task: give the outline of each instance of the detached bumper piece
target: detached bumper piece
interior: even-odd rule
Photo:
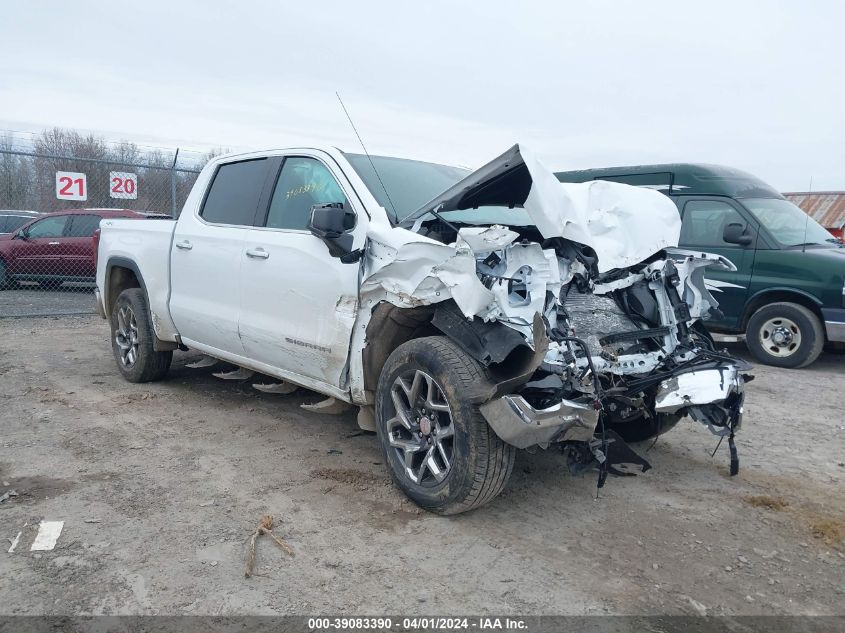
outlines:
[[[752,378],[739,373],[739,368],[734,364],[713,368],[694,370],[677,375],[660,383],[655,400],[655,411],[663,413],[686,412],[695,420],[708,426],[711,432],[720,437],[720,441],[727,437],[731,456],[730,475],[737,475],[739,468],[739,460],[734,438],[735,432],[741,427],[744,397],[744,382]]]
[[[546,446],[552,442],[573,441],[590,442],[593,438],[599,418],[599,411],[590,403],[582,403],[566,400],[545,409],[535,409],[520,395],[507,395],[492,400],[480,406],[480,411],[496,434],[505,442],[521,449],[537,445]]]

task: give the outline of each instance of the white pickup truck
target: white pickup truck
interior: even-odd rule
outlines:
[[[110,321],[116,365],[129,382],[163,379],[176,349],[190,349],[278,380],[281,392],[303,387],[359,408],[359,425],[376,431],[394,481],[421,507],[447,515],[474,508],[495,498],[509,479],[517,449],[555,447],[573,472],[597,467],[601,485],[607,473],[649,465],[625,444],[657,436],[687,415],[730,441],[732,473],[738,466],[733,436],[741,421],[746,364],[716,350],[700,321],[718,308],[702,281],[705,266],[733,266],[724,257],[675,249],[680,228],[675,205],[657,192],[609,182],[562,184],[527,151],[517,145],[475,172],[418,161],[345,153],[333,148],[296,148],[217,157],[203,169],[176,222],[104,219],[99,242],[96,295],[99,314]]]

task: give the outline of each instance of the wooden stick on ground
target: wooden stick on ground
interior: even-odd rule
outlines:
[[[272,532],[273,518],[271,515],[264,515],[261,520],[255,531],[251,536],[250,541],[245,572],[245,577],[249,578],[253,575],[256,557],[256,543],[257,537],[263,534],[269,535],[272,540],[286,553],[290,556],[294,556],[294,551],[287,543],[278,537]]]

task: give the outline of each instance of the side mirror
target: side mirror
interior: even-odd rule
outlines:
[[[308,226],[311,233],[325,242],[331,255],[339,258],[345,263],[351,263],[360,259],[360,255],[352,251],[353,237],[351,232],[356,224],[356,216],[354,211],[345,209],[343,203],[337,202],[312,206]]]
[[[726,225],[723,232],[723,241],[727,243],[740,245],[741,246],[748,246],[754,241],[751,235],[745,233],[746,227],[743,223],[731,223]]]
[[[14,237],[15,239],[19,239],[24,241],[28,241],[29,239],[28,230],[25,228],[17,232]]]

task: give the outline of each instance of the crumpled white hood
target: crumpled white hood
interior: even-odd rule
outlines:
[[[530,151],[520,147],[519,151],[532,178],[532,185],[523,206],[543,236],[547,238],[562,237],[590,246],[597,254],[599,272],[635,265],[663,248],[678,246],[681,222],[677,208],[665,195],[653,190],[607,181],[594,181],[583,183],[560,183],[551,171],[544,167]]]
[[[639,263],[664,248],[677,246],[681,224],[677,208],[666,196],[656,191],[608,181],[595,181],[577,184],[561,183],[530,151],[516,144],[497,158],[473,172],[410,216],[419,219],[432,209],[441,211],[468,210],[463,218],[471,218],[472,209],[483,207],[523,207],[532,221],[544,238],[561,237],[589,246],[597,253],[599,273]]]

